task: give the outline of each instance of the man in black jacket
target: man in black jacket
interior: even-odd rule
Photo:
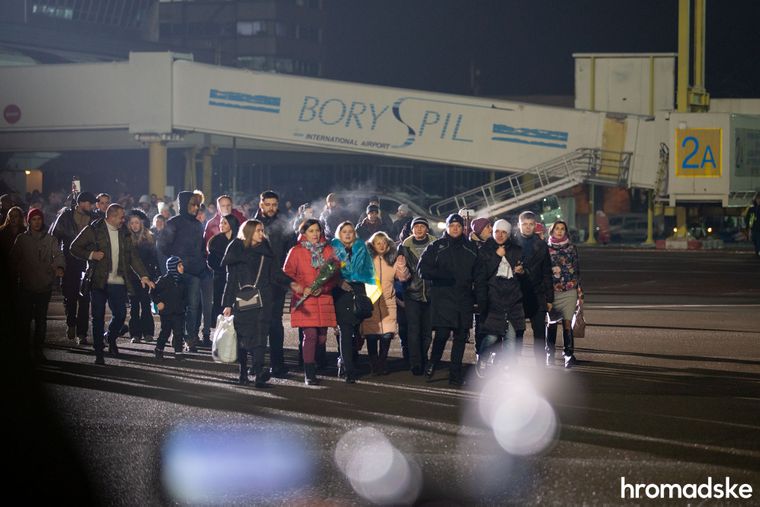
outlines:
[[[446,230],[443,236],[428,246],[423,253],[419,261],[418,270],[421,277],[431,282],[432,322],[435,333],[430,360],[425,371],[426,376],[431,379],[440,360],[449,335],[453,333],[453,340],[449,378],[449,384],[456,387],[464,385],[462,365],[467,333],[472,324],[473,296],[473,273],[477,255],[477,249],[464,235],[464,220],[459,214],[451,214],[446,221]]]
[[[99,220],[84,228],[71,244],[71,253],[79,259],[86,260],[93,265],[91,294],[93,338],[97,364],[103,364],[104,332],[107,336],[109,344],[109,351],[114,357],[119,355],[116,342],[126,318],[126,308],[128,295],[134,295],[137,289],[135,280],[128,275],[133,271],[137,276],[142,287],[154,287],[142,262],[124,226],[125,209],[119,204],[110,204],[104,220]],[[112,316],[106,333],[104,327],[106,302],[110,308]]]
[[[411,277],[404,285],[404,308],[407,324],[407,343],[409,360],[412,373],[416,376],[422,375],[424,366],[424,360],[427,356],[428,349],[423,347],[429,347],[432,340],[432,328],[430,294],[430,282],[423,279],[416,269],[411,269]],[[424,217],[415,217],[412,221],[412,235],[405,239],[398,247],[398,254],[405,256],[407,266],[417,266],[424,250],[437,239],[429,233],[429,223]]]
[[[58,240],[65,257],[66,265],[62,282],[62,288],[67,324],[67,338],[71,340],[77,339],[79,345],[87,345],[87,339],[90,295],[80,296],[79,292],[82,275],[86,268],[86,262],[71,255],[70,248],[72,242],[82,230],[94,220],[92,210],[96,200],[95,196],[89,192],[81,192],[76,198],[76,205],[63,210],[58,216],[50,228],[49,233]]]
[[[162,234],[157,238],[157,246],[160,252],[167,257],[176,256],[182,259],[184,270],[182,279],[187,289],[187,304],[185,318],[185,343],[188,351],[195,352],[198,340],[200,299],[201,295],[201,278],[207,275],[209,269],[206,263],[203,235],[203,224],[197,220],[196,216],[200,208],[200,199],[198,195],[188,191],[182,191],[177,196],[179,214],[168,220]]]
[[[519,226],[520,230],[516,238],[518,243],[522,248],[522,263],[526,274],[521,280],[521,285],[523,296],[523,304],[526,318],[530,319],[534,338],[534,355],[538,364],[543,364],[545,352],[545,323],[546,313],[551,310],[554,297],[551,261],[547,245],[534,233],[536,225],[536,215],[528,210],[519,215]],[[522,347],[522,342],[518,336],[518,352]]]
[[[270,189],[260,194],[259,208],[253,217],[263,223],[274,257],[273,262],[281,270],[288,252],[295,243],[295,238],[290,221],[279,213],[279,195]],[[286,289],[282,286],[272,284],[272,314],[269,323],[269,339],[271,370],[271,375],[277,378],[286,378],[288,371],[284,363],[284,338],[283,317]]]

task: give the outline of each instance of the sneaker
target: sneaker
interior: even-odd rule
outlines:
[[[154,339],[152,335],[145,335],[142,340],[146,343],[150,343],[154,341]]]
[[[458,388],[462,387],[466,385],[466,382],[461,378],[453,378],[453,377],[449,379],[449,385],[453,387]]]
[[[89,345],[89,343],[86,335],[80,335],[79,337],[78,335],[76,341],[77,345],[85,345],[83,346]]]
[[[154,355],[155,359],[160,361],[164,359],[164,354],[162,349],[155,348],[154,351]]]
[[[142,341],[140,337],[138,336],[133,336],[135,337],[131,337],[130,342],[134,344],[138,344]]]
[[[433,362],[429,362],[425,369],[425,375],[428,379],[432,379],[434,375],[435,371],[435,365]]]
[[[478,378],[485,378],[486,373],[487,361],[480,355],[478,355],[475,370],[475,372]]]
[[[567,369],[571,368],[577,364],[577,361],[573,354],[569,356],[563,356],[564,358],[564,367]]]
[[[72,341],[76,339],[76,326],[68,326],[67,329],[67,339],[71,340]]]
[[[550,367],[554,366],[555,362],[555,358],[553,353],[547,353],[545,363],[546,367]]]
[[[194,345],[185,344],[184,348],[185,352],[194,353],[198,352],[197,351],[197,347]]]

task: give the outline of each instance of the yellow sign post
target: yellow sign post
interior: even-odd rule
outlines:
[[[722,174],[722,129],[676,129],[676,162],[675,173],[677,177],[688,177],[719,178]]]

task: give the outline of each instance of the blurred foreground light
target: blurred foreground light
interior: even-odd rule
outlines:
[[[390,443],[383,433],[372,427],[363,427],[348,432],[338,441],[335,452],[335,461],[342,472],[346,475],[355,491],[366,500],[379,505],[395,505],[412,504],[418,496],[422,485],[422,473],[416,463],[410,461]]]
[[[673,227],[673,232],[676,233],[678,232],[678,228],[677,227]]]
[[[162,477],[168,493],[175,502],[195,504],[264,503],[310,485],[313,465],[308,451],[297,435],[286,431],[275,432],[248,425],[181,425],[170,431],[165,440],[162,457]]]
[[[710,234],[714,231],[713,230],[712,227],[708,227],[707,229],[707,233]]]
[[[447,227],[446,226],[445,222],[439,222],[438,221],[437,226],[439,230],[443,230]]]
[[[489,425],[498,444],[507,452],[514,455],[533,455],[541,452],[553,443],[557,433],[558,425],[554,410],[527,378],[504,374],[495,377],[486,383],[481,393],[479,404],[481,418]]]
[[[25,170],[24,172],[27,176],[31,175],[31,170]]]

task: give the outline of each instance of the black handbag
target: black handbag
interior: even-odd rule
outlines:
[[[91,291],[92,287],[92,280],[95,268],[96,262],[98,261],[90,260],[89,261],[86,269],[83,273],[81,277],[79,289],[79,295],[82,297],[88,297]],[[99,250],[98,244],[96,241],[95,250]]]
[[[257,287],[262,269],[263,265],[263,257],[262,255],[256,279],[253,285],[247,284],[239,287],[236,297],[235,310],[239,312],[243,312],[263,308],[263,302],[261,293],[258,287]]]
[[[372,316],[373,310],[373,306],[372,302],[370,298],[364,294],[358,293],[355,291],[353,291],[353,312],[357,319],[362,320],[366,319]]]

